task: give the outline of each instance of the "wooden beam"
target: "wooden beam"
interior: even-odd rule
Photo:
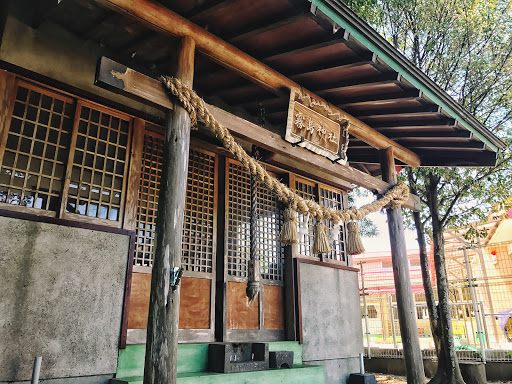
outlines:
[[[425,124],[419,125],[410,125],[410,122],[406,122],[407,125],[399,125],[387,126],[383,125],[379,128],[379,132],[389,137],[393,134],[402,135],[406,134],[409,132],[421,132],[423,131],[440,133],[447,132],[451,132],[454,130],[460,130],[460,127],[454,124],[438,124],[435,122],[428,121],[423,123]]]
[[[382,116],[387,117],[406,115],[415,116],[423,114],[435,116],[441,114],[441,109],[438,105],[432,104],[427,105],[418,105],[406,107],[399,108],[382,108],[379,106],[372,107],[368,107],[362,111],[352,112],[357,115],[359,119],[366,118],[378,118]]]
[[[94,0],[95,2],[140,22],[157,31],[174,36],[193,36],[198,50],[220,64],[237,72],[248,79],[277,94],[287,94],[292,87],[301,88],[297,83],[224,41],[175,13],[164,6],[152,0]],[[397,158],[403,162],[415,167],[420,166],[420,158],[414,153],[375,131],[371,127],[350,115],[333,106],[334,110],[346,115],[351,124],[350,128],[351,134],[364,140],[369,144],[378,149],[393,147]],[[304,89],[305,93],[316,99],[324,101],[315,94]]]
[[[492,167],[496,165],[497,159],[497,153],[490,151],[481,151],[474,153],[470,156],[466,156],[464,160],[461,160],[460,152],[442,150],[442,151],[432,149],[434,150],[425,150],[420,152],[423,161],[425,162],[426,166],[447,167],[452,167],[456,166],[461,167],[478,167],[487,166]]]
[[[389,184],[368,175],[351,167],[334,164],[329,160],[300,147],[293,147],[280,136],[252,123],[212,105],[206,105],[214,117],[235,136],[280,155],[286,156],[295,161],[305,164],[309,164],[319,171],[332,175],[350,183],[354,183],[367,189],[381,193],[389,188]],[[96,75],[96,85],[142,101],[148,101],[166,109],[172,109],[173,105],[162,85],[158,80],[148,77],[107,58],[103,57],[99,63]],[[405,207],[416,210],[420,210],[420,203],[417,197],[411,195]]]
[[[377,113],[371,112],[372,114],[362,116],[358,117],[362,120],[366,120],[388,118],[392,119],[395,118],[407,118],[419,120],[426,118],[440,117],[444,117],[441,112],[440,107],[436,106],[433,111],[424,110],[415,112],[400,112],[397,110],[391,112],[393,113],[387,113],[385,112],[381,114]]]
[[[7,139],[7,131],[9,130],[10,122],[10,114],[12,106],[15,102],[16,94],[15,86],[16,82],[16,76],[12,73],[4,70],[0,70],[0,141],[2,144],[0,147],[0,158],[3,158],[3,151],[5,151],[5,142]]]
[[[462,151],[476,151],[485,149],[485,143],[474,141],[469,142],[467,141],[456,141],[452,140],[448,142],[436,141],[429,141],[422,138],[407,138],[398,140],[396,141],[400,143],[407,143],[410,148],[413,148],[419,152],[426,150],[433,150],[444,151],[448,150],[457,152]],[[374,149],[361,142],[352,142],[349,148],[351,154],[355,154],[355,151],[360,150],[366,151]]]
[[[354,107],[361,106],[361,107],[375,105],[385,105],[391,103],[403,101],[416,100],[420,100],[422,96],[421,91],[415,90],[411,91],[406,91],[402,93],[381,94],[373,95],[368,95],[353,97],[349,97],[336,100],[335,104],[340,108]]]
[[[193,21],[197,21],[208,17],[222,9],[227,7],[231,5],[238,0],[215,0],[213,1],[208,1],[204,2],[201,6],[195,7],[191,12],[186,15],[187,18]]]
[[[266,21],[266,22],[257,26],[251,26],[244,30],[239,31],[234,35],[230,37],[226,37],[226,41],[233,43],[239,42],[265,32],[285,26],[310,17],[310,11],[305,11],[286,18],[280,17],[276,17]]]
[[[449,141],[451,142],[439,142],[435,143],[431,142],[426,143],[426,142],[413,143],[411,146],[419,150],[440,150],[444,151],[448,150],[453,151],[469,151],[482,150],[486,149],[485,143],[479,141],[457,142]]]
[[[412,129],[420,129],[424,126],[441,126],[439,125],[453,126],[456,124],[455,119],[447,117],[443,115],[437,115],[437,117],[435,120],[431,119],[426,119],[416,116],[416,120],[411,117],[411,120],[407,120],[402,123],[407,124],[408,127],[415,127]],[[380,132],[380,129],[388,129],[396,127],[400,129],[401,125],[396,125],[400,122],[394,122],[394,125],[389,125],[393,122],[387,121],[381,122],[375,121],[371,125]]]
[[[156,242],[152,273],[144,374],[144,383],[166,383],[175,384],[177,379],[178,330],[181,268],[182,242],[187,182],[191,122],[188,112],[181,106],[176,106],[169,114],[165,135],[163,166],[159,195],[157,221],[155,231]],[[187,86],[192,87],[194,71],[195,44],[191,37],[186,36],[181,39],[176,76]]]
[[[312,51],[334,45],[339,44],[344,44],[346,41],[344,37],[345,30],[340,30],[335,34],[328,40],[324,40],[305,45],[298,48],[294,48],[283,51],[282,49],[278,52],[276,52],[267,56],[262,59],[262,62],[266,63],[270,63],[294,55]]]
[[[324,74],[333,71],[339,71],[339,70],[355,68],[366,65],[373,65],[376,59],[376,55],[369,53],[371,54],[365,54],[361,57],[350,58],[345,60],[338,60],[332,61],[328,63],[324,63],[320,66],[316,65],[307,67],[293,73],[285,73],[292,79],[296,80],[315,74],[322,73]]]
[[[318,86],[312,89],[313,91],[321,94],[331,93],[343,90],[354,89],[376,85],[389,84],[400,84],[401,79],[401,75],[396,72],[391,72],[356,80],[344,80],[336,82],[332,82],[327,85],[329,86]]]
[[[423,131],[418,131],[392,132],[386,135],[394,140],[408,140],[419,139],[424,140],[453,141],[459,141],[465,139],[469,140],[474,136],[470,131],[462,130],[451,130],[439,132]],[[359,142],[359,139],[354,139],[350,142]]]
[[[403,220],[402,216],[401,207],[392,209],[386,209],[388,220],[389,235],[391,246],[392,262],[398,314],[404,352],[404,358],[407,376],[407,382],[410,384],[423,384],[425,380],[423,362],[419,341],[419,337],[416,324],[416,314],[410,278],[409,265],[405,240]],[[391,184],[397,184],[397,176],[392,148],[388,148],[380,151],[382,179]]]
[[[254,108],[258,107],[260,102],[266,109],[267,106],[285,103],[285,108],[288,108],[289,98],[285,98],[272,95],[272,96],[256,100],[246,101],[241,101],[233,103],[230,105],[245,108]]]
[[[101,57],[96,74],[95,84],[107,89],[115,93],[122,93],[132,95],[142,100],[150,102],[168,109],[173,109],[173,105],[162,85],[159,81],[135,71],[119,63],[105,57]]]

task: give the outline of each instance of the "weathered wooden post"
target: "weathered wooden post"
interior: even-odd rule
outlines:
[[[181,267],[182,239],[190,139],[190,117],[186,111],[176,102],[174,110],[170,111],[166,127],[164,156],[156,228],[156,246],[153,265],[145,360],[144,384],[175,384],[177,380],[177,358],[178,336],[179,304],[180,289],[178,284]],[[181,41],[176,77],[186,85],[192,88],[194,69],[195,41],[186,35]]]
[[[398,313],[408,384],[423,384],[425,380],[423,363],[416,323],[416,319],[414,303],[410,278],[401,207],[391,209],[387,209],[388,226],[391,246],[393,269]],[[380,151],[380,158],[382,177],[383,180],[393,185],[397,183],[397,177],[393,152],[393,149],[390,147]]]

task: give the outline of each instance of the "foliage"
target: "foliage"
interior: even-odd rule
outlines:
[[[373,24],[378,21],[380,15],[378,5],[378,0],[343,0],[344,3],[360,17],[367,21],[368,23]]]
[[[376,18],[364,10],[358,11],[359,1],[354,1],[356,12],[370,23],[393,45],[429,76],[433,81],[453,97],[469,112],[475,116],[510,147],[512,135],[512,1],[487,0],[378,0],[374,5],[380,17]],[[426,188],[429,173],[433,173],[440,179],[439,208],[441,212],[443,228],[456,228],[474,221],[486,220],[491,210],[503,210],[512,203],[509,198],[511,194],[512,176],[511,152],[509,148],[500,154],[497,168],[472,169],[452,168],[427,168],[414,170],[415,186],[424,203],[422,218],[430,235],[432,230],[429,224],[430,213],[427,206]],[[405,223],[410,227],[415,226],[409,214]]]
[[[512,154],[510,148],[512,133],[512,0],[377,0],[380,18],[372,19],[361,13],[390,43],[407,57],[429,77],[507,144],[507,148],[499,156],[497,166],[492,168],[469,169],[455,168],[420,168],[401,176],[409,181],[411,189],[421,198],[423,210],[417,215],[405,211],[406,224],[417,229],[421,255],[425,294],[432,297],[432,286],[429,278],[423,234],[427,231],[433,243],[438,295],[439,300],[436,306],[432,298],[427,301],[439,362],[438,369],[432,383],[464,383],[457,366],[451,325],[442,231],[447,228],[457,228],[472,222],[488,219],[490,211],[496,212],[509,207],[512,181]]]
[[[371,238],[379,236],[379,231],[377,226],[373,222],[370,218],[366,217],[360,221],[360,232],[362,237]],[[348,200],[349,206],[353,206],[355,198],[360,198],[367,199],[370,201],[374,200],[374,198],[369,191],[363,188],[355,188],[352,193],[348,194]]]
[[[511,201],[512,162],[508,153],[503,159],[499,161],[497,167],[491,168],[470,169],[454,168],[423,168],[415,169],[413,173],[413,180],[409,181],[416,191],[422,202],[421,218],[427,234],[432,236],[431,215],[428,202],[428,176],[432,173],[441,179],[438,190],[438,199],[442,228],[458,228],[473,222],[485,221],[489,218],[493,218],[490,212],[509,209]],[[405,222],[408,227],[413,227],[412,212],[404,209]],[[481,236],[484,234],[468,231],[468,235]]]
[[[379,2],[383,12],[379,24],[374,24],[387,40],[397,48],[437,84],[493,131],[502,130],[508,131],[504,137],[510,137],[510,124],[504,124],[512,118],[512,6],[510,1],[486,0],[383,0]]]

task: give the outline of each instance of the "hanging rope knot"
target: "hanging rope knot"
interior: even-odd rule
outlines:
[[[389,203],[385,205],[385,209],[394,209],[399,207],[405,204],[409,197],[410,192],[408,187],[403,181],[399,181],[399,182],[387,191],[381,199],[389,199]]]
[[[160,80],[172,96],[176,98],[189,113],[192,126],[197,126],[197,121],[201,120],[207,129],[214,133],[228,151],[233,154],[236,159],[241,162],[249,174],[271,191],[279,200],[288,206],[289,211],[282,230],[288,233],[282,239],[283,244],[296,242],[297,234],[296,211],[302,214],[309,214],[313,217],[317,218],[320,223],[322,219],[332,220],[336,223],[352,220],[359,221],[367,215],[383,208],[396,208],[404,204],[409,196],[409,189],[405,183],[399,182],[376,200],[359,208],[351,208],[337,211],[330,208],[322,207],[316,202],[312,200],[307,200],[299,196],[296,191],[284,184],[268,173],[265,168],[249,155],[245,151],[234,139],[227,129],[218,122],[208,110],[203,100],[191,89],[185,85],[177,78],[161,75]],[[320,253],[330,252],[330,246],[324,224],[318,226],[315,234],[316,242],[316,250]],[[353,232],[358,233],[355,229]]]
[[[204,101],[200,99],[193,104],[191,100],[195,100],[192,96],[191,92],[195,94],[193,91],[186,86],[177,78],[172,77],[168,76],[161,76],[159,80],[163,83],[173,96],[177,98],[185,109],[189,114],[191,122],[191,129],[197,129],[198,122],[196,109],[197,110],[205,109],[204,105]]]

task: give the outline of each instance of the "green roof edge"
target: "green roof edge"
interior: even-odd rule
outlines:
[[[337,24],[352,34],[355,38],[378,56],[382,60],[430,99],[437,104],[477,137],[494,152],[504,149],[506,145],[460,105],[421,71],[417,68],[372,28],[345,5],[336,0],[308,0]]]

